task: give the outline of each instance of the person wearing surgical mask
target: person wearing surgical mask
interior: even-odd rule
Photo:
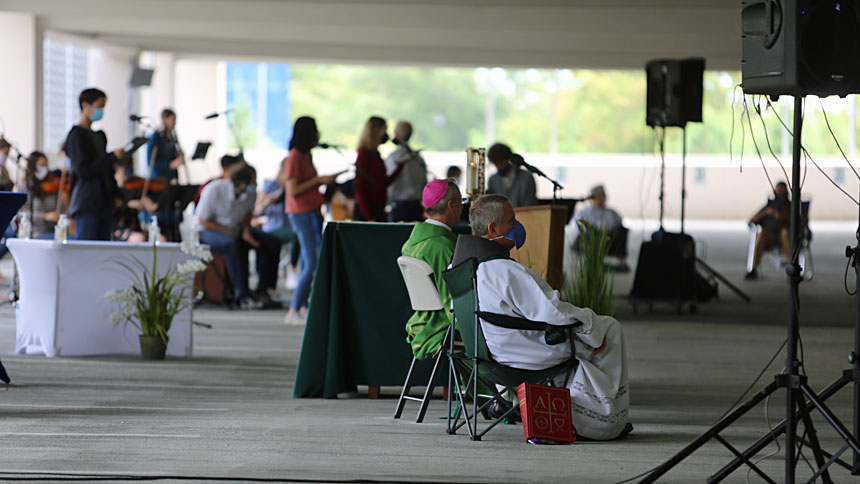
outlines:
[[[81,112],[79,123],[72,128],[67,137],[64,150],[71,161],[71,171],[75,180],[71,190],[69,212],[75,223],[75,240],[110,240],[114,222],[113,214],[116,207],[116,201],[121,199],[119,190],[114,179],[114,165],[126,155],[121,148],[107,153],[107,139],[104,131],[93,131],[93,123],[103,119],[107,96],[101,89],[89,88],[81,92],[79,99],[79,105]]]
[[[387,222],[388,218],[385,209],[388,199],[388,187],[400,174],[403,169],[403,164],[398,165],[391,174],[387,173],[385,164],[378,150],[379,146],[388,142],[387,123],[383,118],[376,116],[371,116],[365,124],[359,143],[356,162],[355,195],[356,202],[355,219],[361,221]]]
[[[493,194],[480,197],[470,207],[469,218],[472,236],[461,235],[458,239],[451,264],[455,267],[471,259],[477,260],[477,297],[480,311],[562,326],[580,323],[569,335],[572,341],[554,345],[546,342],[544,332],[505,328],[480,320],[482,332],[493,360],[506,366],[527,370],[539,370],[549,368],[569,360],[574,350],[579,363],[571,375],[562,375],[553,383],[569,388],[574,422],[580,436],[595,440],[614,439],[629,432],[629,391],[624,337],[620,323],[610,316],[598,315],[588,308],[580,308],[562,300],[558,292],[550,287],[539,274],[510,258],[510,250],[523,246],[527,236],[526,229],[518,222],[511,201],[502,195]]]
[[[32,237],[42,239],[52,239],[54,235],[54,228],[59,218],[58,205],[58,197],[62,196],[63,191],[60,185],[60,175],[59,170],[51,172],[48,167],[48,160],[45,154],[39,151],[34,151],[27,157],[27,172],[29,177],[28,194],[32,199]],[[30,207],[28,202],[22,209],[29,211]]]

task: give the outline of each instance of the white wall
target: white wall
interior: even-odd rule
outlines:
[[[0,12],[0,63],[3,67],[0,78],[0,130],[5,137],[25,153],[39,147],[37,135],[37,112],[40,105],[37,101],[37,60],[42,57],[36,53],[41,47],[41,41],[38,32],[35,15]]]
[[[173,65],[174,75],[174,84],[173,91],[175,95],[173,106],[177,114],[177,132],[179,140],[187,155],[187,162],[192,183],[200,183],[221,173],[219,160],[224,149],[219,145],[215,144],[211,147],[205,160],[189,160],[198,141],[217,142],[217,120],[204,120],[205,116],[216,110],[218,103],[218,61],[207,59],[177,59]]]
[[[103,119],[99,122],[94,124],[94,129],[101,129],[106,133],[108,141],[108,151],[121,147],[131,138],[133,131],[128,118],[133,106],[132,92],[129,86],[132,64],[136,53],[130,49],[100,45],[90,48],[88,54],[88,78],[90,86],[103,90],[107,95],[107,103]]]

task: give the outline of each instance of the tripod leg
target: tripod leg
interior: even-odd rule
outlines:
[[[815,460],[819,470],[823,470],[821,474],[822,480],[824,484],[832,484],[833,482],[829,474],[825,467],[825,459],[822,453],[820,445],[817,437],[815,428],[804,400],[802,398],[798,405],[801,418],[806,429],[810,446],[812,450]],[[786,449],[786,451],[793,451],[793,449]]]
[[[860,446],[854,438],[839,420],[832,412],[818,397],[808,385],[804,384],[800,388],[810,401],[822,414],[828,422],[837,432],[847,444],[851,447],[854,452],[860,453]]]
[[[722,431],[748,412],[779,388],[779,384],[774,381],[746,402],[723,418],[713,426],[707,430],[689,445],[681,450],[668,460],[655,469],[642,480],[639,484],[651,484],[710,440],[714,438]]]
[[[763,449],[777,438],[785,431],[786,422],[783,420],[774,427],[772,431],[765,435],[753,444],[742,453],[743,458],[748,459],[762,451]],[[835,381],[819,394],[820,400],[826,400],[833,395],[840,391],[844,386],[853,380],[849,375],[844,375],[841,378]],[[744,463],[741,458],[736,458],[716,473],[709,479],[709,482],[720,482],[727,477]],[[805,403],[806,409],[812,409],[813,405],[810,403]]]
[[[750,297],[739,288],[710,266],[701,259],[696,258],[696,262],[710,274],[717,279],[745,301],[746,302],[751,302]]]
[[[0,362],[0,378],[4,383],[8,384],[10,383],[10,379],[6,371],[4,365],[3,367],[2,362]]]

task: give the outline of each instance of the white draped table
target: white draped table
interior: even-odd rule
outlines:
[[[49,240],[9,239],[7,245],[16,262],[20,282],[19,297],[16,313],[16,352],[20,354],[44,354],[49,357],[95,355],[139,355],[139,331],[128,323],[113,327],[109,318],[119,307],[104,300],[107,290],[121,290],[133,284],[133,276],[122,264],[138,267],[134,257],[151,269],[153,253],[151,244],[132,244],[119,242],[71,241],[59,244]],[[192,339],[191,308],[176,314],[169,332],[167,354],[171,356],[191,357],[192,351]],[[158,245],[158,273],[163,274],[166,269],[191,258],[180,251],[180,243],[163,243]]]

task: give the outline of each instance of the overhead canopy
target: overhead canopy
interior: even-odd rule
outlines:
[[[188,55],[249,56],[304,61],[524,67],[642,69],[647,59],[704,56],[709,69],[740,69],[740,7],[737,1],[717,0],[304,0],[29,0],[0,0],[0,10],[37,13],[43,29],[80,35],[144,50],[169,51]]]

